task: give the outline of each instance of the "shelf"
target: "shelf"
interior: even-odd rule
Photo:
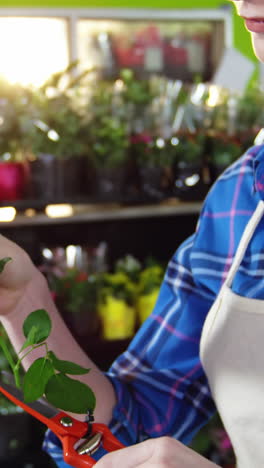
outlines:
[[[72,209],[72,214],[68,216],[52,218],[46,215],[45,212],[35,212],[34,216],[31,211],[26,210],[18,212],[15,218],[12,222],[0,222],[1,229],[22,226],[36,226],[56,224],[77,223],[102,222],[106,221],[145,218],[168,216],[186,215],[199,214],[202,204],[201,202],[184,202],[174,199],[170,199],[158,204],[154,204],[131,206],[126,206],[115,203],[93,204],[77,204],[69,205]]]

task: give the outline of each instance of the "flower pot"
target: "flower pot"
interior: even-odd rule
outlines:
[[[24,198],[26,192],[26,188],[27,176],[26,167],[25,163],[21,162],[0,162],[0,200],[3,201],[7,200],[12,201],[22,199]]]
[[[196,201],[203,200],[207,193],[211,185],[211,177],[208,168],[202,165],[180,162],[177,167],[176,174],[174,182],[173,193],[178,199],[185,201]]]
[[[87,309],[83,309],[80,311],[75,313],[64,311],[62,315],[64,320],[74,336],[78,337],[87,336],[95,336],[99,329],[99,317],[96,311]]]
[[[104,339],[109,340],[117,340],[130,338],[134,335],[136,318],[136,310],[132,307],[127,305],[126,302],[116,298],[112,296],[107,296],[105,303],[100,305],[99,309],[99,313],[101,318],[102,324],[102,334]]]
[[[80,198],[83,194],[84,189],[85,167],[84,165],[85,161],[82,157],[73,156],[63,159],[57,159],[56,176],[56,198],[58,201],[71,200],[76,198]]]
[[[111,198],[115,201],[121,199],[124,193],[125,181],[126,170],[125,166],[114,168],[98,168],[96,171],[96,182],[95,193],[96,197],[101,198],[107,201],[107,199]]]
[[[139,319],[139,323],[142,324],[149,316],[151,314],[156,303],[159,292],[159,288],[156,288],[150,293],[146,295],[142,295],[138,297],[137,306],[137,310]]]
[[[55,202],[72,201],[70,200],[78,199],[82,196],[85,184],[84,180],[85,176],[84,165],[84,158],[80,157],[71,157],[59,159],[52,154],[40,153],[36,160],[30,162],[31,172],[31,196],[38,199]]]
[[[36,159],[29,162],[30,166],[30,196],[34,199],[50,201],[54,201],[56,197],[56,159],[54,155],[47,153],[39,153]]]
[[[141,190],[144,196],[146,196],[151,199],[159,201],[164,198],[164,192],[162,187],[163,173],[163,168],[159,167],[140,167],[139,170],[141,185]]]

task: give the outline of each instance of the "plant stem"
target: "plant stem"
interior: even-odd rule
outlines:
[[[48,347],[46,342],[44,342],[37,345],[33,345],[30,350],[27,351],[15,364],[11,365],[11,364],[10,360],[9,363],[11,366],[13,371],[17,388],[21,388],[20,378],[19,373],[19,368],[21,364],[23,359],[35,349],[40,347],[44,345],[46,349],[46,356],[48,352]],[[11,359],[13,358],[10,355]],[[0,343],[1,345],[1,341]]]
[[[23,359],[35,349],[36,349],[42,346],[45,346],[46,350],[46,355],[48,351],[47,343],[45,342],[42,343],[38,344],[39,345],[34,345],[17,361],[16,366],[18,368],[22,362]]]
[[[1,336],[0,337],[0,346],[1,346],[5,356],[9,364],[12,369],[13,371],[15,367],[15,363],[9,350],[5,342]]]
[[[19,372],[19,368],[17,368],[15,367],[13,371],[15,380],[15,384],[17,388],[21,388],[21,385]]]
[[[11,354],[5,342],[1,336],[0,337],[0,345],[7,360],[13,372],[15,379],[16,385],[19,389],[21,387],[20,383],[19,370],[13,359]]]

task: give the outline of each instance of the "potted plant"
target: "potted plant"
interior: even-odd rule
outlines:
[[[52,76],[42,87],[36,90],[31,90],[29,111],[27,118],[27,133],[25,139],[31,168],[32,196],[38,198],[44,198],[52,201],[56,200],[61,201],[69,199],[79,198],[83,193],[84,184],[83,177],[84,162],[83,157],[87,150],[83,137],[86,129],[81,109],[75,102],[78,85],[86,73],[70,82],[69,74],[76,64],[74,62],[65,70]],[[62,85],[68,77],[67,85]]]
[[[25,97],[25,93],[23,89],[17,85],[11,85],[2,79],[0,82],[0,201],[7,200],[12,201],[21,199],[26,197],[27,193],[28,175],[28,167],[25,160],[23,142],[23,132],[22,119],[26,112]]]
[[[98,283],[96,275],[88,274],[75,268],[67,269],[61,276],[49,274],[49,281],[51,289],[54,295],[55,302],[56,302],[63,318],[76,337],[94,335],[98,332],[99,321],[99,317],[97,313],[98,291]]]
[[[120,76],[119,80],[122,84],[119,95],[122,103],[123,113],[123,118],[127,123],[129,135],[129,172],[132,190],[140,197],[145,196],[156,198],[160,197],[159,187],[160,183],[160,168],[157,169],[156,163],[147,166],[147,157],[153,149],[154,120],[153,117],[152,106],[156,93],[150,79],[138,79],[134,71],[128,68],[125,68],[120,70]]]
[[[95,193],[97,197],[107,198],[111,197],[116,198],[121,197],[124,191],[125,178],[128,158],[128,138],[127,125],[121,117],[113,108],[114,94],[113,84],[102,81],[96,84],[89,102],[87,125],[87,147],[89,147],[89,156],[95,169],[96,179]]]
[[[127,123],[130,135],[139,134],[149,129],[152,123],[150,111],[150,106],[155,96],[155,92],[152,86],[152,83],[150,79],[138,79],[134,71],[128,68],[123,68],[120,72],[119,80],[120,84],[119,97],[122,103],[122,109],[118,111],[122,114]]]
[[[138,286],[137,291],[137,310],[139,318],[139,322],[142,324],[152,312],[158,297],[159,291],[162,281],[164,274],[164,269],[159,263],[152,261],[150,265],[146,266],[141,272],[139,276]]]
[[[136,288],[134,284],[126,274],[120,271],[121,272],[107,273],[101,274],[99,278],[99,312],[102,323],[102,330],[103,338],[107,340],[111,340],[126,339],[132,337],[134,333],[136,320],[135,301]]]
[[[202,131],[198,133],[182,133],[177,136],[178,142],[176,147],[177,155],[177,163],[175,172],[174,189],[174,195],[180,199],[185,200],[202,200],[208,191],[211,183],[211,176],[209,170],[205,152],[205,146],[206,136]]]
[[[121,272],[128,276],[130,280],[131,281],[136,285],[138,284],[140,273],[142,268],[141,264],[135,257],[130,254],[128,254],[123,257],[117,260],[114,267],[114,271],[117,272]]]
[[[213,132],[208,135],[207,144],[207,148],[208,160],[210,165],[211,175],[213,181],[231,164],[242,154],[242,146],[240,142],[237,138],[233,137],[223,134]]]
[[[255,83],[248,87],[242,95],[238,96],[230,96],[233,100],[235,107],[234,111],[235,113],[235,129],[237,138],[240,140],[244,148],[246,149],[249,141],[251,145],[254,140],[256,135],[263,126],[264,108],[264,95],[263,90],[258,87],[260,86]]]
[[[139,169],[140,183],[143,196],[158,201],[172,194],[172,189],[174,169],[177,159],[177,152],[173,144],[173,140],[166,140],[160,137],[154,137],[147,133],[141,133],[143,134],[131,136],[131,149]]]

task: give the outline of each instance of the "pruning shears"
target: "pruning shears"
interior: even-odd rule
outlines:
[[[51,405],[43,398],[29,404],[24,403],[23,392],[10,382],[6,383],[2,376],[0,379],[0,392],[16,405],[21,407],[25,411],[46,425],[60,440],[62,444],[64,461],[75,468],[86,468],[91,467],[97,462],[91,457],[101,446],[108,452],[123,448],[124,446],[111,432],[109,428],[104,424],[79,421],[66,413],[60,411]]]

